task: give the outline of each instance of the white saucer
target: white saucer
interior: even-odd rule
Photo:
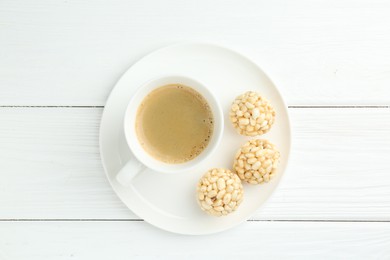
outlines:
[[[219,232],[235,226],[250,217],[269,197],[278,185],[287,165],[290,149],[291,136],[289,119],[287,109],[280,94],[274,85],[260,68],[247,58],[231,50],[216,45],[193,43],[185,43],[166,47],[158,50],[146,56],[129,68],[115,86],[106,104],[102,118],[100,132],[100,151],[103,164],[106,174],[114,190],[127,207],[144,220],[157,227],[171,232],[195,235]],[[213,88],[213,92],[218,95],[225,115],[225,128],[221,143],[217,150],[209,160],[200,167],[180,175],[164,175],[148,170],[136,177],[131,188],[122,187],[115,179],[115,175],[132,155],[126,145],[123,130],[123,120],[125,109],[132,95],[139,86],[150,79],[166,74],[176,74],[185,75],[198,80],[207,86]],[[217,167],[232,168],[233,158],[238,148],[250,138],[241,136],[235,132],[229,120],[228,113],[231,103],[237,95],[250,90],[254,90],[259,92],[270,101],[276,111],[276,121],[270,132],[262,136],[275,144],[281,153],[281,160],[277,175],[273,180],[266,184],[255,186],[244,184],[245,193],[243,202],[236,212],[228,216],[218,218],[210,216],[201,211],[197,204],[195,197],[195,188],[198,180],[207,169]]]

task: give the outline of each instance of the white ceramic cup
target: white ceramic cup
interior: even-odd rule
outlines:
[[[201,83],[195,80],[185,76],[176,76],[172,75],[159,77],[146,83],[137,90],[135,94],[131,99],[126,109],[124,120],[124,132],[127,143],[134,157],[129,160],[116,176],[117,181],[124,186],[129,186],[135,176],[148,168],[158,172],[171,174],[183,172],[197,166],[208,158],[216,149],[222,137],[224,125],[223,113],[220,105],[218,101],[208,88]],[[146,96],[155,89],[168,84],[182,84],[192,88],[202,95],[206,100],[211,108],[214,119],[214,127],[212,135],[208,145],[198,156],[191,160],[180,164],[169,164],[156,159],[147,153],[143,148],[138,139],[135,128],[136,119],[138,108]]]

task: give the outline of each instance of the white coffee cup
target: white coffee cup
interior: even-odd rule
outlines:
[[[178,173],[189,170],[205,161],[216,149],[222,137],[224,125],[223,113],[220,104],[212,92],[200,82],[185,76],[178,76],[172,75],[170,76],[161,76],[146,83],[137,90],[135,94],[131,99],[126,109],[124,120],[124,132],[127,143],[133,155],[133,156],[118,173],[116,177],[117,181],[124,186],[129,186],[135,176],[139,174],[143,171],[148,168],[160,173],[171,174]],[[155,89],[168,84],[182,84],[192,88],[202,95],[206,100],[211,108],[214,119],[214,129],[208,145],[198,156],[191,160],[180,164],[169,164],[156,159],[147,153],[143,148],[138,139],[135,128],[136,119],[138,108],[146,96]]]

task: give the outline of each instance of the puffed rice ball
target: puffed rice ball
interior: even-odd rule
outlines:
[[[248,136],[254,136],[263,134],[269,131],[274,122],[275,118],[275,111],[268,101],[259,94],[255,92],[249,91],[239,96],[237,96],[231,107],[230,115],[230,119],[234,126],[240,134]]]
[[[259,184],[263,182],[267,182],[274,177],[279,162],[280,154],[276,149],[274,145],[268,141],[264,139],[256,139],[247,142],[239,149],[235,157],[233,168],[240,178],[242,180],[248,183],[253,184]]]
[[[205,173],[198,183],[197,188],[197,200],[202,210],[213,216],[220,216],[227,215],[236,210],[243,200],[243,187],[240,178],[229,170],[221,168],[214,168]]]

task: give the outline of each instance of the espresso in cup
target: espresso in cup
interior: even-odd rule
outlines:
[[[212,110],[204,97],[195,90],[190,87],[180,84],[170,84],[155,89],[146,96],[141,103],[137,111],[135,125],[137,137],[144,150],[156,159],[166,163],[174,164],[183,163],[193,159],[199,155],[208,145],[213,133],[214,125]]]

